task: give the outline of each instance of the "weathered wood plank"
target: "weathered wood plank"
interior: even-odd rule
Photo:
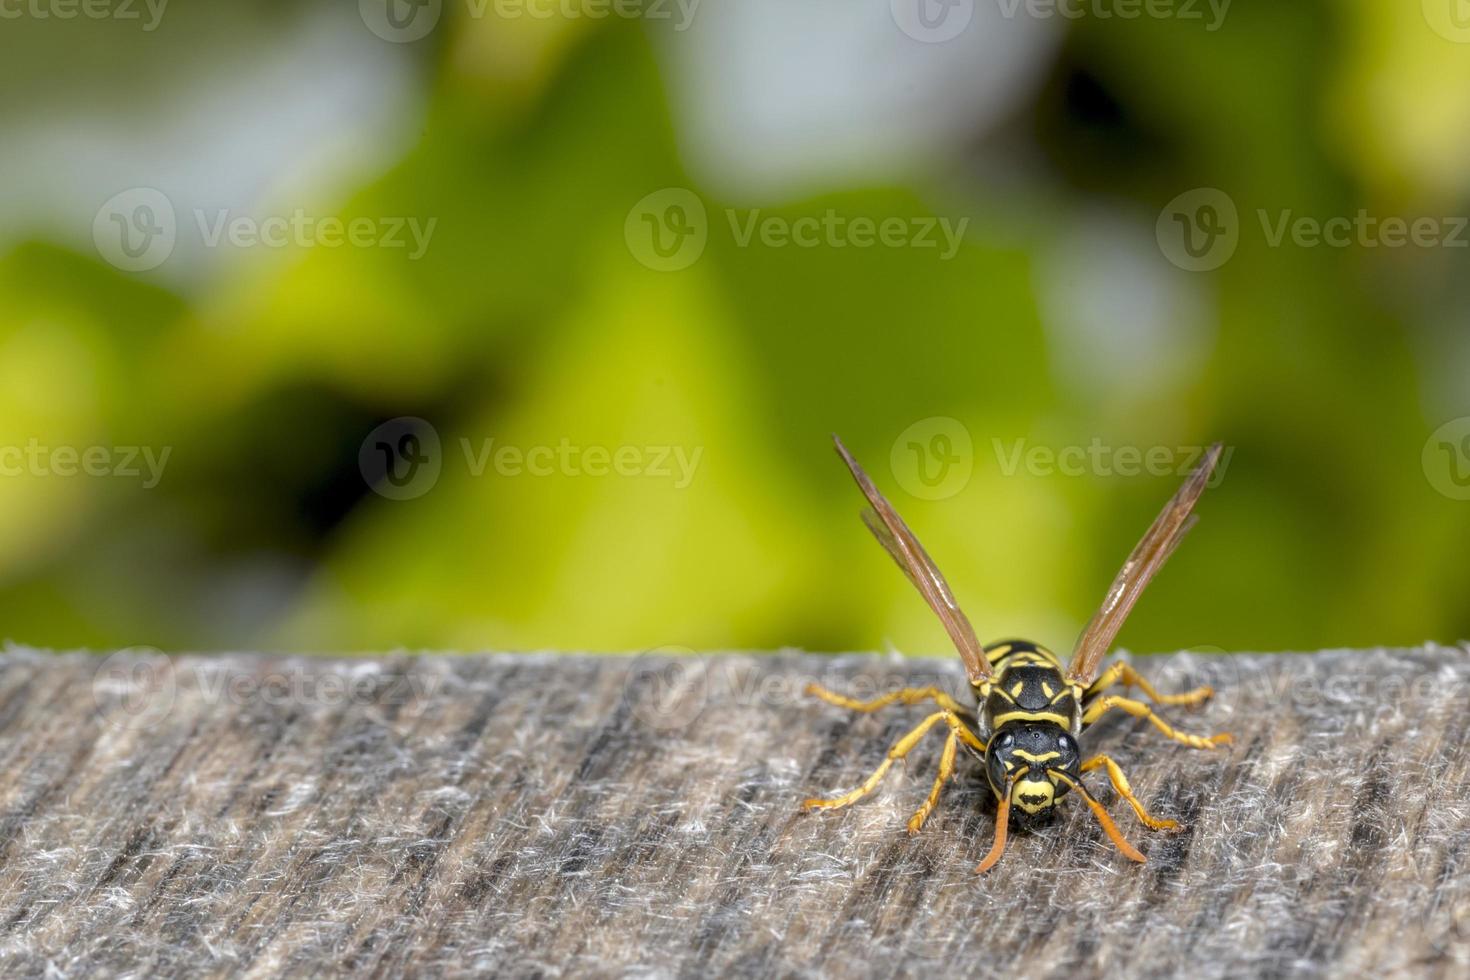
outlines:
[[[1105,749],[1122,763],[1148,806],[1187,825],[1179,834],[1148,834],[1099,779],[1093,785],[1149,862],[1135,866],[1114,852],[1076,800],[1050,827],[1015,835],[1004,861],[986,877],[971,872],[991,841],[993,807],[969,759],[922,834],[910,839],[903,822],[927,791],[942,739],[936,734],[869,799],[841,813],[799,814],[802,797],[855,786],[924,709],[903,707],[864,717],[800,697],[808,679],[868,694],[916,680],[964,689],[958,661],[797,655],[711,657],[681,661],[579,656],[467,656],[363,661],[185,657],[149,674],[130,661],[10,651],[0,662],[0,969],[6,976],[314,973],[562,975],[795,974],[1044,976],[1122,970],[1133,976],[1345,975],[1387,972],[1462,975],[1470,964],[1470,658],[1463,649],[1433,649],[1252,657],[1146,659],[1142,669],[1169,690],[1207,680],[1221,691],[1207,708],[1168,714],[1191,732],[1234,731],[1236,745],[1210,754],[1168,743],[1131,718],[1102,723],[1085,749]]]

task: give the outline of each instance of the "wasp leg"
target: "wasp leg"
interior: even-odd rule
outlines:
[[[983,753],[985,746],[965,725],[962,719],[950,710],[941,710],[926,717],[923,721],[894,744],[881,764],[858,788],[840,796],[828,799],[818,798],[808,799],[802,803],[805,809],[836,808],[847,806],[872,792],[895,761],[904,758],[934,726],[943,721],[950,726],[952,736]]]
[[[929,794],[925,801],[908,821],[907,828],[910,834],[916,834],[937,804],[942,787],[954,775],[959,736],[953,729],[946,740],[940,762],[939,771]]]
[[[927,732],[946,717],[948,711],[939,711],[926,717],[923,721],[894,744],[881,764],[858,788],[840,796],[826,799],[814,798],[804,801],[803,808],[838,808],[847,806],[873,791],[895,761],[904,757],[914,748]]]
[[[1062,773],[1051,770],[1052,775],[1059,776],[1061,780],[1079,793],[1104,831],[1118,849],[1129,859],[1139,863],[1145,863],[1145,857],[1130,844],[1117,828],[1104,807],[1096,800],[1079,780],[1074,780]]]
[[[1222,733],[1208,738],[1180,732],[1175,729],[1153,712],[1149,706],[1138,700],[1119,696],[1107,696],[1096,701],[1087,708],[1083,715],[1082,722],[1084,726],[1090,726],[1109,710],[1116,707],[1135,717],[1148,719],[1166,737],[1194,748],[1207,749],[1231,742],[1232,736]]]
[[[1173,705],[1196,705],[1210,698],[1214,693],[1213,687],[1205,685],[1184,693],[1164,695],[1160,693],[1128,663],[1119,661],[1108,668],[1088,689],[1087,694],[1096,695],[1109,687],[1121,683],[1125,688],[1138,687],[1152,701],[1158,704]]]
[[[873,712],[894,703],[910,705],[932,699],[944,710],[963,714],[967,711],[947,694],[936,687],[904,688],[866,702],[853,699],[833,692],[815,683],[810,683],[804,693],[818,697],[832,704],[861,712]]]
[[[1130,804],[1141,821],[1152,830],[1176,829],[1179,825],[1175,820],[1152,817],[1133,793],[1127,777],[1115,761],[1105,754],[1100,754],[1088,760],[1081,765],[1080,771],[1085,773],[1104,766],[1115,791]]]
[[[910,834],[916,834],[937,804],[942,787],[954,775],[957,751],[960,741],[983,755],[986,747],[956,714],[947,713],[945,719],[951,730],[941,757],[938,775],[925,802],[909,820],[907,826]]]

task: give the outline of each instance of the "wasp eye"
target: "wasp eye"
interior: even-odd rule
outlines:
[[[1058,747],[1064,753],[1076,753],[1077,747],[1075,740],[1070,735],[1062,734],[1058,739]]]
[[[1014,735],[1009,732],[1005,732],[998,737],[997,742],[998,747],[1003,749],[1011,747],[1015,741]]]

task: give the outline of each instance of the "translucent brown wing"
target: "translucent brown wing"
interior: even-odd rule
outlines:
[[[946,581],[917,539],[835,434],[834,445],[872,508],[861,513],[865,524],[914,585],[939,618],[963,660],[969,679],[975,683],[991,676],[990,665],[969,621],[956,602]]]
[[[1140,595],[1197,520],[1191,511],[1204,489],[1221,453],[1221,445],[1217,443],[1210,447],[1204,458],[1164,508],[1130,555],[1110,587],[1100,608],[1079,637],[1067,675],[1068,680],[1084,686],[1095,680],[1100,665]]]

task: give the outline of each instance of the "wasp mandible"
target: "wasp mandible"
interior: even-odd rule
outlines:
[[[1119,851],[1135,862],[1145,861],[1082,782],[1082,774],[1104,768],[1116,793],[1129,803],[1142,823],[1152,830],[1173,829],[1177,822],[1152,816],[1134,794],[1122,768],[1104,753],[1083,760],[1078,740],[1103,715],[1114,708],[1148,721],[1166,737],[1193,748],[1208,749],[1230,742],[1229,734],[1202,737],[1177,731],[1142,700],[1104,693],[1113,686],[1136,687],[1155,705],[1197,705],[1214,693],[1207,685],[1182,694],[1162,695],[1127,663],[1118,661],[1099,675],[1099,666],[1142,592],[1197,520],[1192,511],[1220,457],[1222,447],[1216,442],[1162,511],[1122,566],[1098,610],[1077,640],[1071,663],[1066,668],[1055,654],[1038,644],[1016,640],[982,646],[945,580],[920,543],[836,435],[835,446],[871,507],[861,513],[865,524],[937,614],[963,661],[978,710],[966,709],[938,687],[903,688],[871,701],[856,701],[813,684],[806,691],[833,704],[864,713],[890,705],[934,702],[938,709],[896,742],[878,768],[856,789],[835,798],[806,800],[805,808],[842,808],[871,793],[894,762],[905,757],[930,731],[943,724],[948,730],[938,773],[926,800],[908,821],[909,833],[916,833],[934,809],[944,784],[954,776],[959,745],[981,761],[997,804],[994,842],[975,872],[988,871],[1003,855],[1012,806],[1030,816],[1050,812],[1068,791],[1077,791]]]

